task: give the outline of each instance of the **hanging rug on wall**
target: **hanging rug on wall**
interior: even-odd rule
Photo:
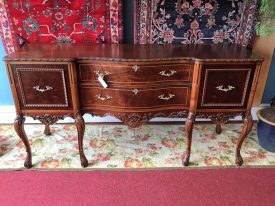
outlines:
[[[136,23],[135,28],[135,42],[141,44],[165,44],[169,43],[178,44],[191,44],[214,43],[235,43],[247,46],[251,44],[255,32],[255,27],[258,11],[259,0],[204,0],[206,1],[198,0],[136,0],[135,11],[135,19]]]
[[[82,43],[86,44],[99,43],[119,43],[122,38],[122,18],[121,14],[122,0],[80,0],[76,1],[72,0],[13,0],[9,1],[5,0],[0,0],[0,33],[7,53],[10,53],[27,42],[52,43]]]

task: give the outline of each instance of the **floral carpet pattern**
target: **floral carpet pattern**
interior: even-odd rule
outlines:
[[[166,43],[181,44],[224,43],[235,43],[247,46],[251,44],[255,31],[255,24],[258,14],[258,10],[259,0],[251,0],[247,1],[241,0],[237,1],[233,0],[207,0],[205,1],[199,0],[136,0],[135,9],[136,7],[135,16],[135,39],[137,43],[142,44],[168,44]]]
[[[17,49],[17,47],[21,47],[26,43],[78,43],[83,44],[106,43],[120,43],[122,39],[122,0],[77,0],[79,1],[66,0],[0,0],[0,35],[7,53],[10,53]]]
[[[177,124],[164,125],[156,124],[143,125],[140,129],[128,129],[127,125],[113,124],[111,125],[87,125],[84,140],[84,148],[86,156],[89,162],[89,168],[94,169],[101,168],[165,168],[182,167],[181,162],[184,153],[186,142],[184,131],[184,126]],[[38,124],[34,125],[25,125],[25,131],[29,138],[31,145],[33,157],[33,168],[81,168],[79,158],[76,127],[72,124],[63,125],[59,124],[51,126],[52,135],[46,137],[43,133],[43,125]],[[228,124],[224,125],[222,134],[214,134],[215,124],[195,124],[193,134],[192,151],[190,161],[190,167],[217,166],[234,166],[235,148],[238,137],[241,130],[241,124]],[[24,146],[15,133],[12,125],[0,125],[0,169],[17,169],[22,168],[26,154]],[[268,152],[259,146],[256,131],[256,124],[243,145],[241,152],[244,159],[244,166],[275,166],[275,153]]]

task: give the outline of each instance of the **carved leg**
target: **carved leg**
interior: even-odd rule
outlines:
[[[221,134],[222,132],[221,123],[219,122],[216,123],[216,128],[215,132],[218,134]]]
[[[249,114],[248,112],[244,118],[243,123],[243,128],[236,147],[236,158],[235,163],[240,166],[243,164],[243,160],[241,156],[240,151],[242,144],[244,140],[247,136],[251,130],[253,125],[253,122],[252,117],[250,111]]]
[[[49,124],[45,124],[44,134],[47,135],[51,135],[50,129],[50,125]]]
[[[78,141],[79,149],[80,159],[82,167],[86,167],[88,166],[88,162],[85,156],[83,149],[83,142],[85,127],[85,123],[83,117],[79,114],[77,113],[75,117],[76,118],[75,121],[77,129],[78,135]]]
[[[189,161],[191,149],[192,135],[192,131],[195,118],[195,115],[191,112],[189,112],[187,119],[185,123],[185,129],[187,140],[187,144],[185,156],[182,161],[182,163],[184,166],[188,166],[189,165]]]
[[[27,154],[27,157],[24,163],[24,167],[29,168],[33,167],[32,166],[32,158],[30,145],[27,137],[24,130],[24,124],[25,118],[21,115],[17,115],[17,116],[14,122],[14,127],[16,132],[20,138],[23,142],[25,146]]]

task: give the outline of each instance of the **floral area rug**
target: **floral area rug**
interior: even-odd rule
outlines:
[[[122,0],[77,0],[79,1],[66,0],[0,0],[0,35],[7,53],[10,53],[20,46],[27,42],[52,43],[81,43],[85,44],[102,43],[119,43],[122,39]]]
[[[179,44],[191,44],[214,43],[236,43],[245,46],[250,45],[255,32],[255,26],[258,13],[258,8],[259,0],[251,0],[247,1],[243,0],[208,0],[204,1],[200,0],[136,0],[135,31],[135,39],[137,43],[144,44],[164,44],[168,43]]]
[[[86,126],[84,141],[84,148],[86,156],[89,162],[89,169],[120,168],[173,168],[182,167],[181,162],[184,153],[186,142],[184,131],[184,126],[176,124],[164,125],[150,124],[142,126],[140,129],[130,130],[127,126],[118,124],[108,125],[90,125]],[[43,125],[37,124],[35,125],[25,125],[26,132],[30,140],[32,151],[34,168],[81,168],[79,158],[76,129],[73,124],[63,125],[58,124],[51,126],[52,135],[46,137],[43,133]],[[241,124],[228,124],[224,125],[222,134],[214,134],[215,124],[197,124],[194,126],[192,150],[190,161],[190,167],[219,166],[234,166],[235,148],[238,137],[241,130]],[[0,168],[22,168],[26,155],[24,146],[15,133],[12,125],[0,125]],[[275,153],[271,153],[261,148],[258,143],[256,131],[256,125],[246,139],[243,145],[241,152],[244,159],[244,166],[275,166]]]

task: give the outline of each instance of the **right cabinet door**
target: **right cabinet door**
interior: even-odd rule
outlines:
[[[199,96],[198,103],[198,108],[209,109],[218,108],[234,108],[245,109],[247,104],[253,80],[255,70],[256,66],[255,64],[206,64],[208,65],[203,65],[202,70],[200,84]]]

